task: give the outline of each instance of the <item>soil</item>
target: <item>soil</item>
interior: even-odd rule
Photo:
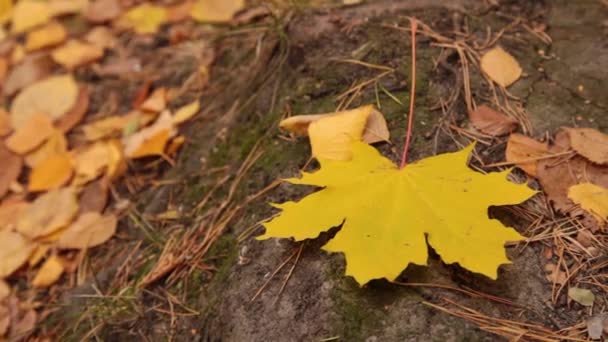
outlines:
[[[397,69],[379,82],[387,92],[368,87],[348,107],[376,103],[387,119],[392,143],[377,145],[385,155],[397,161],[405,131],[407,108],[386,94],[392,94],[406,105],[409,101],[410,34],[390,26],[408,27],[408,17],[415,17],[439,32],[451,32],[456,27],[485,39],[487,26],[496,32],[518,19],[536,27],[546,27],[550,43],[524,30],[505,36],[498,42],[517,58],[524,70],[524,77],[508,90],[521,101],[535,137],[552,136],[562,125],[608,129],[606,90],[608,86],[608,7],[600,1],[500,1],[500,6],[491,6],[492,1],[376,1],[353,6],[297,7],[289,18],[272,22],[261,29],[225,35],[216,41],[217,50],[208,88],[201,99],[209,104],[204,114],[187,128],[188,144],[176,167],[164,172],[165,179],[180,181],[145,192],[138,201],[143,214],[163,213],[169,203],[176,207],[192,208],[207,194],[220,177],[209,170],[227,165],[232,175],[257,143],[263,152],[237,190],[236,197],[243,199],[279,178],[294,176],[307,162],[310,151],[305,139],[288,139],[277,129],[278,120],[286,113],[298,114],[332,112],[338,106],[337,97],[356,82],[376,76],[379,70],[337,61],[351,58]],[[557,303],[551,301],[552,288],[545,276],[541,244],[533,243],[508,248],[512,264],[501,266],[497,281],[442,263],[438,255],[431,253],[428,267],[410,265],[400,277],[400,281],[437,284],[470,289],[508,299],[517,305],[503,304],[449,290],[424,287],[404,287],[380,279],[362,287],[344,273],[344,256],[321,251],[326,236],[307,242],[283,292],[280,288],[292,265],[283,268],[255,300],[251,300],[273,272],[300,244],[287,240],[255,240],[263,228],[244,241],[236,241],[239,234],[274,212],[266,203],[301,197],[307,190],[284,184],[251,204],[233,220],[203,262],[213,266],[212,276],[198,272],[169,290],[188,288],[185,304],[198,314],[177,316],[177,321],[150,309],[158,298],[144,292],[125,302],[108,302],[110,314],[95,314],[102,323],[91,335],[110,340],[134,337],[155,340],[254,341],[495,341],[497,337],[462,319],[437,310],[425,303],[440,303],[446,298],[494,317],[532,322],[556,331],[581,322],[586,316],[582,307],[568,307],[562,295]],[[411,161],[455,149],[464,138],[435,133],[449,114],[461,128],[469,128],[462,94],[448,113],[443,113],[436,104],[451,93],[460,80],[457,55],[447,54],[428,37],[418,36],[416,111]],[[107,263],[95,281],[64,296],[65,308],[51,315],[49,323],[76,318],[100,303],[77,295],[95,293],[94,286],[102,289],[110,285],[125,256]],[[180,67],[167,62],[171,70],[153,80],[157,84],[182,82],[192,69],[187,53],[174,55]],[[121,238],[116,243],[124,252],[142,240],[154,246],[132,221],[123,223]],[[479,104],[483,104],[486,96],[480,70],[471,70],[472,97]],[[499,210],[494,214],[526,235],[526,221],[513,215],[513,211]],[[482,155],[489,160],[503,160],[504,143]],[[73,330],[66,339],[79,339],[97,324]],[[199,222],[195,216],[180,221],[184,229],[192,229]],[[151,293],[159,293],[163,287],[162,281],[150,288]],[[96,256],[108,254],[97,250]]]

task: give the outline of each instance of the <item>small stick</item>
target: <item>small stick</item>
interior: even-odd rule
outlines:
[[[301,254],[305,244],[303,241],[300,245],[296,258],[289,272],[286,276],[284,281],[272,305],[276,304],[276,303],[282,294],[285,288],[295,269],[300,259]]]
[[[405,167],[407,162],[407,155],[411,137],[412,132],[414,108],[415,90],[415,74],[416,68],[415,64],[416,58],[415,59],[416,51],[416,41],[415,39],[417,27],[417,20],[414,18],[410,18],[411,32],[412,58],[411,77],[410,107],[409,110],[408,125],[404,147],[400,165],[400,169],[401,168]]]

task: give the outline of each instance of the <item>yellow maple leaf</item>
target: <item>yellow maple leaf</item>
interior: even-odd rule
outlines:
[[[468,168],[466,162],[473,146],[454,153],[448,153],[424,159],[400,169],[372,147],[362,142],[354,142],[352,148],[353,158],[349,161],[320,159],[321,169],[313,173],[304,173],[301,179],[287,179],[291,183],[325,187],[297,202],[288,202],[274,206],[283,210],[279,216],[264,224],[267,232],[259,239],[292,237],[298,240],[313,238],[333,227],[342,226],[336,236],[323,247],[327,251],[344,253],[347,263],[346,274],[354,277],[361,285],[378,278],[393,280],[411,263],[427,265],[426,234],[429,243],[446,263],[459,263],[462,267],[496,279],[498,265],[509,262],[504,251],[504,242],[521,240],[522,236],[513,229],[504,227],[498,220],[488,218],[488,207],[492,205],[504,205],[520,203],[536,193],[524,184],[518,185],[505,180],[510,170],[483,175]]]
[[[568,196],[572,201],[581,206],[585,210],[591,213],[597,220],[601,224],[608,220],[608,189],[602,187],[591,183],[582,183],[570,187],[568,191]]]

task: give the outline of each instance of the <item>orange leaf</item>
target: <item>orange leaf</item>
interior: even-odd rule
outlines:
[[[135,159],[150,156],[159,155],[163,155],[166,144],[170,137],[169,134],[169,130],[162,130],[143,142],[135,151],[131,153],[128,157]]]
[[[30,174],[28,190],[31,192],[48,190],[58,188],[67,183],[72,176],[73,172],[73,168],[71,160],[66,153],[61,153],[50,157],[37,165]]]
[[[32,282],[32,286],[36,288],[43,288],[48,287],[56,282],[60,278],[64,271],[64,268],[62,260],[59,256],[53,255],[48,258],[39,270]]]
[[[63,66],[68,69],[73,69],[80,66],[85,65],[98,60],[103,57],[104,51],[102,48],[97,45],[86,43],[76,40],[71,40],[62,46],[55,49],[51,54],[51,56],[55,62]]]
[[[51,22],[42,27],[35,30],[29,32],[26,37],[25,50],[29,52],[40,49],[56,45],[61,43],[67,38],[67,33],[64,27],[60,23],[56,22]]]
[[[30,115],[26,122],[22,126],[17,128],[15,132],[6,139],[6,146],[12,151],[19,154],[24,154],[31,151],[43,143],[54,131],[50,118],[45,114],[38,113]]]

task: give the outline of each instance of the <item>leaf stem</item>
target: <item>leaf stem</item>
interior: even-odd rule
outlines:
[[[416,65],[415,66],[416,58],[416,40],[417,20],[414,18],[410,18],[411,36],[411,44],[412,48],[411,55],[412,62],[411,65],[411,82],[410,105],[408,119],[408,124],[405,142],[402,156],[401,160],[400,167],[401,168],[405,167],[407,163],[407,155],[410,143],[412,131],[413,122],[414,106],[415,95]]]

